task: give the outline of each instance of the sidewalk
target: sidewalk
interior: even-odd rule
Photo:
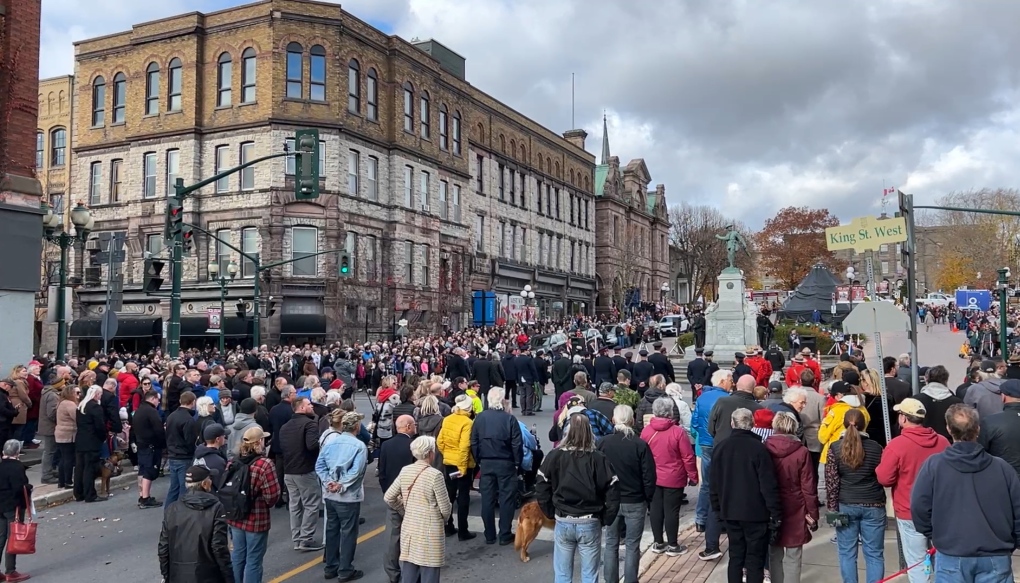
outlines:
[[[39,511],[46,507],[64,503],[73,499],[73,490],[68,488],[60,489],[54,484],[42,484],[41,464],[36,463],[28,466],[26,473],[33,488],[33,501]],[[124,463],[122,476],[113,477],[110,482],[111,496],[129,494],[125,489],[134,489],[137,482],[137,475],[127,461]],[[100,492],[101,486],[98,479],[95,486]]]

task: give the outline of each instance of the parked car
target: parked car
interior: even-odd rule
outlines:
[[[566,334],[560,333],[534,336],[530,339],[529,343],[533,351],[537,351],[538,349],[542,349],[548,352],[553,351],[567,344],[568,338]]]
[[[657,324],[660,335],[663,336],[676,337],[680,332],[680,324],[683,317],[680,315],[665,315]]]

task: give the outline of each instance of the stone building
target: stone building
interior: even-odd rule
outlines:
[[[36,161],[33,155],[37,124],[38,106],[37,101],[41,14],[40,2],[28,2],[17,0],[0,0],[0,226],[0,247],[4,254],[0,269],[0,328],[5,336],[0,343],[0,362],[7,368],[16,363],[26,363],[33,355],[35,300],[40,283],[40,257],[42,242],[42,226],[40,204],[41,187],[36,175]]]
[[[598,288],[597,311],[602,312],[623,307],[627,289],[640,289],[640,302],[659,302],[665,292],[663,286],[671,281],[668,245],[669,227],[664,185],[658,184],[654,190],[647,190],[652,178],[643,159],[638,158],[621,167],[619,158],[610,154],[607,122],[604,118],[602,151],[600,163],[595,169],[596,243],[596,276]]]
[[[292,148],[294,131],[308,126],[320,130],[321,197],[311,201],[294,200],[293,158],[275,158],[207,186],[185,202],[185,221],[214,233],[266,263],[300,259],[264,272],[262,297],[272,296],[278,309],[263,321],[263,338],[270,343],[389,337],[394,321],[406,317],[414,330],[457,328],[472,323],[473,295],[485,291],[508,297],[530,283],[548,308],[590,307],[594,289],[594,207],[591,193],[595,158],[583,150],[583,135],[557,135],[470,85],[465,79],[465,59],[434,40],[412,43],[384,34],[332,3],[303,0],[268,0],[207,14],[195,12],[135,26],[129,31],[76,43],[73,189],[86,195],[99,231],[123,231],[127,238],[121,335],[113,346],[146,349],[164,336],[169,302],[141,293],[143,253],[166,258],[162,237],[167,195],[178,176],[188,185],[244,162]],[[219,308],[220,285],[209,276],[211,261],[224,268],[233,260],[241,269],[231,284],[223,322],[231,343],[242,343],[251,323],[235,316],[236,301],[251,301],[255,265],[196,231],[196,248],[183,264],[182,346],[204,345],[214,339],[207,334],[207,310]],[[78,320],[70,327],[80,349],[92,349],[105,296],[103,268],[78,293]],[[351,252],[353,278],[339,278],[335,254],[304,256],[333,248]]]

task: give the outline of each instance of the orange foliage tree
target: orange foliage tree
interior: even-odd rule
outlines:
[[[988,269],[987,265],[983,267],[972,255],[952,250],[948,250],[939,255],[935,279],[937,287],[942,290],[951,291],[966,285],[972,286],[976,284],[976,275],[984,267],[985,271],[994,272],[994,269]]]
[[[837,269],[834,255],[827,250],[824,229],[840,225],[839,219],[824,209],[810,209],[806,207],[787,207],[782,209],[773,217],[767,220],[762,230],[756,237],[756,246],[762,271],[775,278],[783,288],[793,290],[807,274],[814,265],[820,262],[833,269]]]

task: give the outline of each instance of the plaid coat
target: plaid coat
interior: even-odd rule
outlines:
[[[264,532],[270,530],[270,510],[277,502],[281,495],[281,485],[277,479],[274,462],[265,457],[259,457],[251,465],[249,474],[251,486],[249,495],[254,498],[251,512],[246,519],[239,521],[227,520],[229,525],[248,532]]]
[[[426,461],[420,460],[403,468],[397,478],[386,491],[384,500],[393,509],[403,513],[400,540],[400,560],[424,567],[443,567],[445,560],[445,523],[453,511],[442,472],[430,466]]]

